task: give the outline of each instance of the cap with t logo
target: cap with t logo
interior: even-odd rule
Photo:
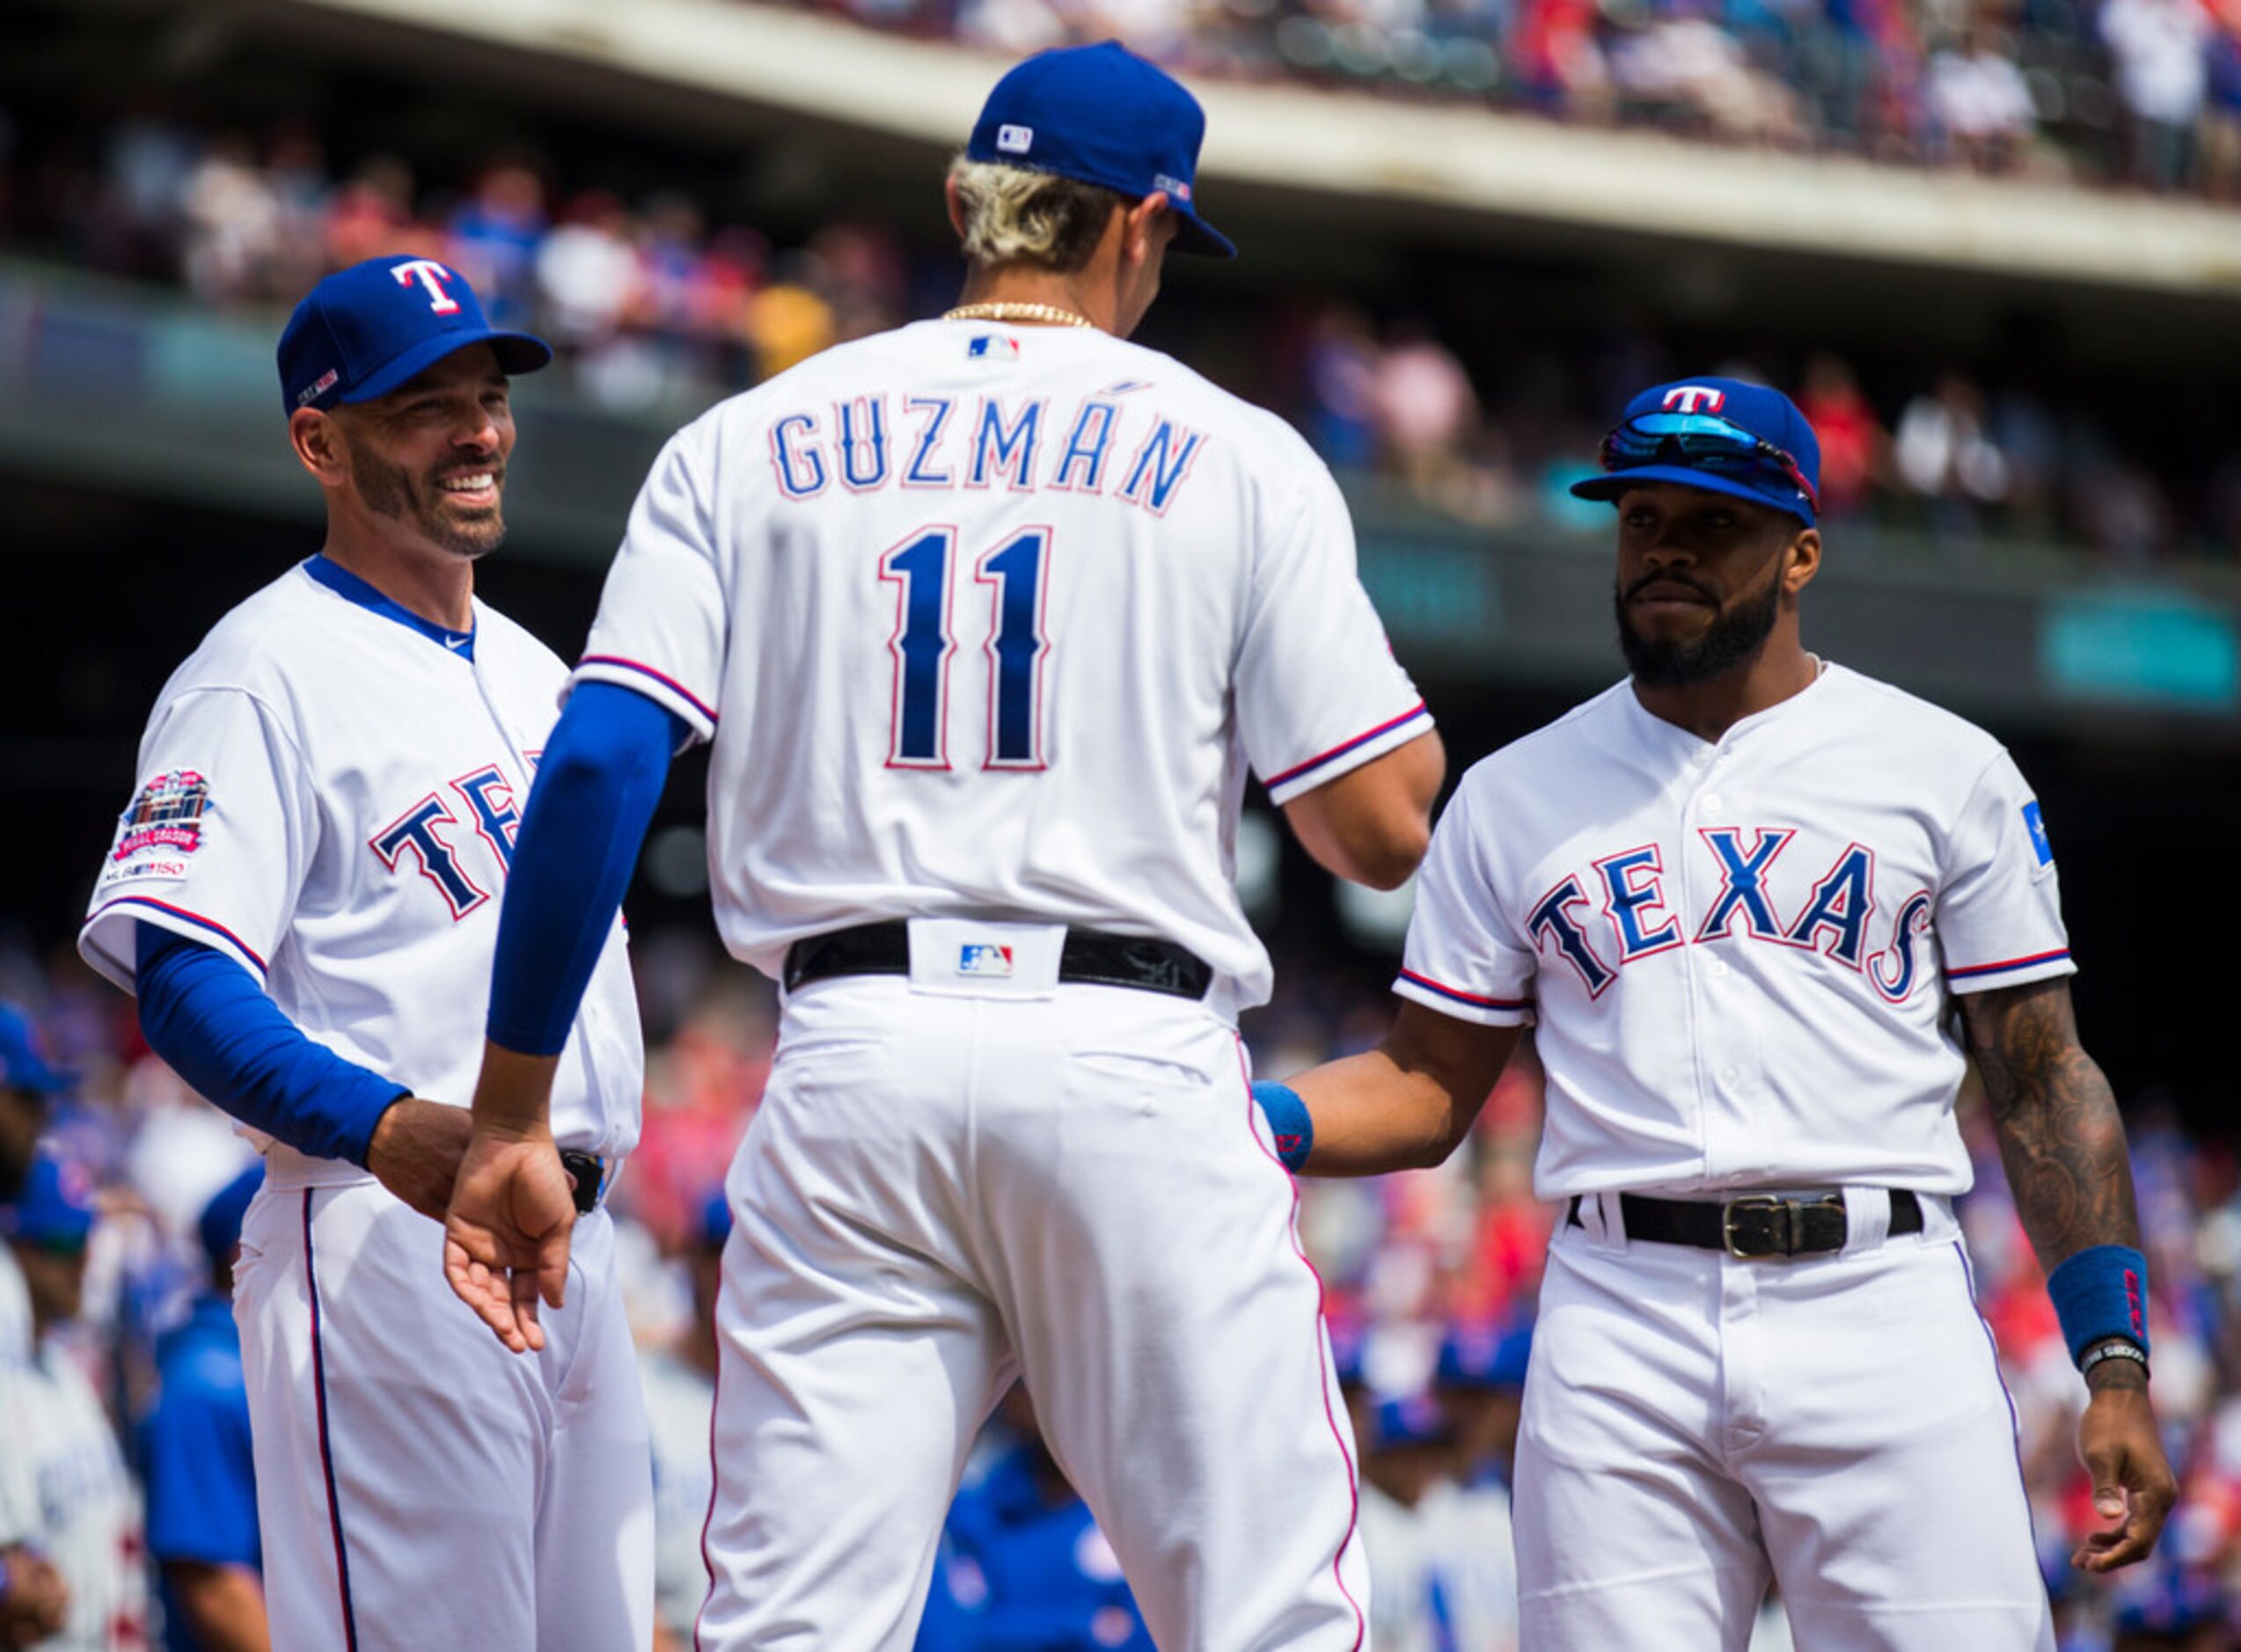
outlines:
[[[450,267],[432,259],[391,256],[370,259],[327,276],[297,305],[280,339],[277,359],[285,411],[366,401],[390,393],[448,355],[477,343],[490,343],[502,369],[510,374],[534,371],[551,361],[552,348],[534,335],[489,327],[468,280]]]

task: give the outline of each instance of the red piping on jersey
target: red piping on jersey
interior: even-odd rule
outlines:
[[[2046,962],[2069,959],[2070,955],[2068,948],[2059,948],[2017,959],[1949,969],[1946,972],[1948,979],[1955,980],[2023,968]]]
[[[719,1460],[713,1419],[709,1431],[710,1495],[700,1539],[700,1554],[710,1585],[693,1619],[693,1652],[703,1652],[702,1623],[714,1594],[714,1569],[709,1546],[718,1496]],[[714,1385],[719,1399],[721,1394],[723,1334],[720,1324],[714,1327]]]
[[[641,673],[664,685],[689,704],[713,726],[720,721],[718,713],[670,676],[641,662],[619,656],[604,655],[586,655],[580,661],[578,669],[593,666],[611,666],[622,668]]]
[[[347,1553],[332,1452],[326,1400],[321,1319],[313,1252],[312,1209],[314,1189],[306,1188],[304,1193],[303,1217],[306,1279],[308,1291],[318,1433],[336,1560],[345,1648],[350,1652],[356,1652],[357,1643]]]
[[[1477,1007],[1505,1011],[1524,1011],[1532,1007],[1533,999],[1508,1000],[1475,995],[1439,983],[1403,967],[1399,972],[1401,978],[1432,992]]]
[[[1426,704],[1420,700],[1410,710],[1307,760],[1267,779],[1264,785],[1271,790],[1285,785],[1428,713]]]
[[[144,905],[202,927],[222,937],[251,961],[260,974],[269,974],[265,960],[231,930],[214,920],[182,908],[145,895],[126,895],[113,900],[96,909],[87,920],[89,925],[96,919],[117,907],[128,904]]]
[[[1330,1404],[1331,1377],[1328,1339],[1324,1333],[1322,1306],[1326,1292],[1322,1276],[1299,1240],[1297,1221],[1300,1196],[1299,1185],[1252,1127],[1256,1102],[1252,1099],[1250,1074],[1243,1042],[1240,1038],[1237,1050],[1245,1095],[1248,1129],[1260,1151],[1291,1181],[1292,1213],[1287,1222],[1287,1238],[1315,1284],[1318,1363],[1326,1420],[1346,1470],[1350,1501],[1350,1513],[1346,1531],[1332,1558],[1331,1568],[1335,1583],[1357,1619],[1357,1634],[1351,1652],[1360,1652],[1368,1634],[1366,1613],[1344,1584],[1342,1569],[1343,1558],[1358,1531],[1359,1500],[1355,1463]]]

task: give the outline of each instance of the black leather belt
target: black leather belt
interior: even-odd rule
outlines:
[[[1062,946],[1057,978],[1064,983],[1124,987],[1192,999],[1203,999],[1214,978],[1212,966],[1184,947],[1168,941],[1068,928]],[[912,968],[907,920],[894,920],[828,932],[795,942],[787,953],[782,983],[790,991],[812,981],[855,975],[908,975]]]
[[[1842,1249],[1848,1239],[1848,1219],[1842,1195],[1835,1193],[1810,1200],[1753,1195],[1722,1202],[1677,1201],[1623,1193],[1619,1195],[1622,1219],[1627,1238],[1721,1251],[1745,1259],[1829,1254]],[[1910,1190],[1892,1190],[1889,1235],[1898,1237],[1924,1231],[1921,1202]],[[1570,1202],[1569,1224],[1582,1227],[1579,1196]]]
[[[579,1215],[588,1215],[597,1208],[605,1181],[605,1166],[601,1159],[579,1150],[560,1149],[558,1155],[563,1167],[574,1179],[573,1201]]]

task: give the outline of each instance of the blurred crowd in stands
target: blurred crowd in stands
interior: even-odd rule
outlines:
[[[1007,55],[1118,35],[1146,54],[1197,74],[1292,78],[1423,97],[1481,100],[1576,122],[1658,128],[1691,137],[2036,176],[2128,182],[2158,191],[2197,190],[2226,199],[2241,190],[2241,7],[2230,0],[817,0],[817,7],[879,28],[953,39]]]
[[[527,157],[497,157],[467,176],[425,182],[380,154],[336,170],[310,130],[286,126],[259,139],[136,118],[10,167],[0,120],[0,244],[63,257],[102,271],[182,286],[213,310],[273,316],[328,270],[387,252],[437,257],[467,272],[496,322],[537,327],[560,347],[583,392],[617,412],[668,418],[772,375],[833,343],[939,311],[955,294],[954,251],[910,245],[889,228],[839,219],[784,247],[751,226],[712,223],[689,195],[663,192],[630,201],[600,189],[570,189]],[[2241,555],[2241,451],[2212,468],[2142,463],[2101,399],[2042,393],[2023,363],[2003,383],[1921,363],[1858,373],[1842,358],[1681,360],[1649,332],[1614,323],[1595,338],[1522,336],[1495,358],[1466,361],[1429,318],[1403,311],[1380,320],[1342,297],[1292,289],[1239,316],[1174,302],[1153,318],[1159,340],[1240,392],[1287,413],[1338,471],[1470,523],[1600,526],[1608,514],[1568,497],[1614,408],[1638,384],[1708,367],[1785,384],[1797,393],[1822,438],[1825,507],[1855,545],[1878,530],[1933,537],[1956,557],[1984,539],[2085,545],[2120,567],[2176,554]]]
[[[1335,1351],[1362,1450],[1362,1526],[1378,1601],[1378,1644],[1395,1652],[1501,1651],[1514,1633],[1506,1481],[1550,1210],[1532,1198],[1529,1173],[1539,1127],[1538,1075],[1528,1059],[1503,1076],[1467,1149],[1443,1168],[1359,1183],[1306,1183],[1301,1229],[1325,1280]],[[2231,1141],[2188,1137],[2168,1095],[2135,1095],[2127,1107],[2145,1242],[2152,1264],[2156,1400],[2183,1497],[2155,1561],[2104,1583],[2070,1571],[2065,1558],[2093,1517],[2073,1436],[2083,1394],[2008,1195],[1979,1097],[1965,1093],[1962,1115],[1978,1173],[1962,1210],[1981,1310],[1996,1335],[2015,1405],[2043,1566],[2062,1619],[2064,1649],[2230,1647],[2241,1634],[2241,1172]],[[655,1444],[665,1617],[689,1644],[707,1478],[710,1286],[727,1220],[717,1182],[759,1099],[773,1046],[775,1012],[767,985],[718,956],[699,932],[655,930],[634,948],[651,1048],[645,1137],[616,1191],[619,1254],[642,1346]],[[48,1340],[99,1394],[136,1473],[149,1434],[138,1426],[164,1396],[157,1352],[210,1276],[196,1239],[204,1206],[250,1160],[250,1148],[144,1049],[128,1002],[65,956],[43,961],[19,946],[0,946],[0,996],[33,1007],[51,1060],[77,1075],[50,1110],[44,1144],[97,1191],[84,1312]],[[1108,1547],[1036,1436],[1029,1399],[1007,1402],[977,1456],[944,1541],[922,1648],[1148,1647]],[[1364,956],[1281,959],[1278,998],[1246,1021],[1258,1070],[1278,1075],[1373,1042],[1388,1017],[1384,965]],[[1779,1610],[1769,1610],[1755,1647],[1788,1645]]]

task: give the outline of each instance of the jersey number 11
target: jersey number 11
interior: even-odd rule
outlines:
[[[952,577],[958,531],[954,526],[928,526],[915,532],[881,555],[880,579],[898,585],[897,625],[888,646],[894,667],[893,715],[888,767],[939,770],[951,769],[948,749],[949,664],[958,647],[950,621]],[[1051,647],[1044,630],[1045,564],[1053,533],[1045,526],[1024,529],[979,557],[974,567],[975,582],[992,587],[992,625],[987,648],[991,680],[986,769],[1039,770],[1047,766],[1043,751],[1043,669]]]

